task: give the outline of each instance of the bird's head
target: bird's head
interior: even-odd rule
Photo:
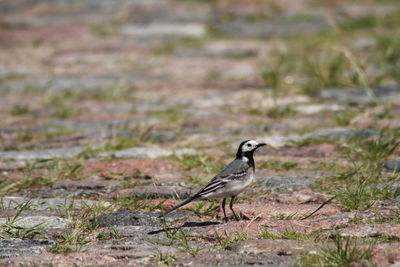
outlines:
[[[237,153],[236,158],[241,158],[244,156],[252,156],[252,155],[256,149],[267,144],[263,143],[260,143],[254,140],[246,140],[240,143]]]

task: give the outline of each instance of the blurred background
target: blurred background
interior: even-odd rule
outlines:
[[[211,145],[240,140],[246,137],[259,137],[305,133],[323,127],[348,126],[361,128],[386,127],[394,129],[399,126],[399,121],[393,120],[393,112],[398,112],[400,69],[400,2],[395,0],[376,1],[336,0],[325,1],[307,0],[290,1],[282,0],[80,0],[12,0],[1,0],[0,5],[0,111],[0,148],[4,151],[46,149],[64,147],[80,147],[71,154],[92,148],[97,151],[120,149],[137,145],[155,144],[168,147],[178,147]]]

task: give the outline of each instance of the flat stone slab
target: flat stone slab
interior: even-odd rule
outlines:
[[[101,227],[110,226],[122,226],[126,225],[137,226],[164,226],[164,217],[158,217],[163,213],[159,212],[133,211],[118,211],[113,213],[101,215],[91,219],[91,222],[96,223]],[[185,212],[175,212],[167,215],[165,218],[166,222],[171,222],[175,220],[184,218],[191,213]]]
[[[394,224],[384,223],[386,224],[379,224],[361,225],[353,226],[337,230],[338,234],[345,237],[354,237],[358,238],[373,237],[383,237],[391,239],[396,240],[400,239],[400,225]]]
[[[107,153],[100,153],[94,156],[98,157],[102,157],[123,158],[131,158],[138,157],[149,158],[153,159],[161,157],[165,157],[173,155],[182,155],[186,154],[191,155],[198,153],[192,149],[184,149],[170,150],[157,147],[134,147],[130,148],[113,152]]]
[[[130,258],[137,259],[141,259],[141,262],[149,261],[153,258],[157,257],[157,255],[161,253],[164,255],[174,255],[182,253],[180,249],[173,246],[167,246],[155,245],[147,243],[141,243],[137,244],[133,243],[129,244],[129,240],[126,244],[106,246],[105,248],[110,250],[105,252],[107,256],[111,256],[118,259]],[[88,247],[89,252],[98,253],[99,249],[103,249],[102,247],[94,246],[92,247]]]
[[[23,256],[33,254],[39,254],[46,251],[46,248],[53,246],[57,243],[51,240],[32,240],[10,239],[0,239],[0,257],[4,257]]]
[[[270,136],[262,138],[258,138],[259,141],[264,142],[273,147],[277,148],[282,147],[286,145],[290,145],[294,142],[300,142],[308,140],[316,139],[326,141],[340,141],[347,140],[353,138],[359,138],[363,139],[377,137],[378,133],[372,129],[357,129],[342,127],[333,128],[321,129],[308,133],[301,135],[277,136]],[[235,143],[231,146],[236,146],[239,144]]]
[[[384,163],[384,167],[387,169],[395,171],[400,171],[400,160],[386,160]]]
[[[29,201],[30,202],[29,209],[40,210],[54,209],[56,210],[70,208],[74,209],[78,209],[89,206],[98,205],[110,206],[111,204],[108,202],[101,202],[97,201],[80,199],[78,200],[67,198],[38,198],[32,199],[21,197],[4,197],[0,199],[1,206],[6,209],[14,209],[19,207],[20,205]]]
[[[183,37],[195,37],[199,38],[204,36],[206,32],[206,25],[201,23],[167,23],[162,23],[138,24],[127,24],[122,26],[120,30],[122,34],[141,38],[158,37],[166,37],[170,36]]]
[[[224,251],[218,252],[208,251],[199,254],[193,257],[182,259],[178,259],[174,261],[174,265],[179,266],[192,266],[196,267],[213,266],[224,266],[247,267],[254,266],[277,267],[286,267],[293,266],[296,261],[296,256],[279,256],[275,255],[273,256],[261,254],[248,253],[239,253],[232,251]]]
[[[292,255],[301,255],[309,253],[311,251],[315,251],[319,248],[318,244],[313,242],[309,242],[294,240],[279,239],[277,240],[253,240],[243,241],[239,242],[231,247],[230,249],[235,252],[240,253],[249,253],[271,255],[269,256],[278,255],[285,256]]]
[[[184,199],[189,197],[195,191],[188,187],[177,184],[171,184],[169,185],[150,185],[136,186],[132,188],[128,188],[113,192],[110,196],[121,197],[136,197],[144,199],[159,198],[172,199],[170,198],[177,199]]]
[[[311,179],[298,177],[276,176],[271,176],[267,177],[260,177],[256,178],[256,182],[257,186],[256,191],[268,190],[275,191],[297,191],[304,188],[307,188],[313,185],[313,181]]]
[[[357,89],[349,88],[334,88],[320,91],[319,97],[323,99],[334,100],[340,103],[357,104],[369,103],[375,101],[373,100],[378,100],[386,102],[398,103],[400,99],[400,86],[386,86],[384,87],[374,88],[369,92],[361,88]]]
[[[40,225],[39,228],[42,229],[64,229],[69,228],[69,227],[72,222],[72,221],[60,217],[54,216],[26,216],[28,217],[23,217],[17,218],[17,219],[13,224],[13,226],[28,228],[34,227]],[[0,225],[6,223],[8,219],[0,218]]]
[[[58,148],[41,150],[33,151],[0,151],[0,159],[11,160],[47,160],[61,158],[70,157],[74,157],[78,155],[84,151],[85,147],[79,146],[74,147]]]

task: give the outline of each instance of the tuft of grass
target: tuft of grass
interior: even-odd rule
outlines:
[[[216,201],[201,201],[203,202],[199,202],[195,203],[195,207],[193,211],[194,211],[196,215],[201,216],[206,216],[213,215],[215,212],[219,207],[219,203]],[[209,205],[206,204],[209,203]]]
[[[315,237],[309,234],[304,233],[293,230],[287,229],[280,233],[273,233],[269,231],[264,229],[259,233],[258,238],[259,239],[280,239],[299,240],[304,241],[309,240],[313,240],[316,238]]]
[[[228,249],[234,244],[240,241],[249,240],[254,238],[248,233],[244,232],[237,232],[229,233],[225,230],[224,232],[220,234],[217,232],[215,232],[215,240],[219,247],[219,249],[224,250]]]
[[[111,227],[110,227],[108,232],[106,233],[99,233],[97,237],[100,240],[120,239],[122,238],[122,236],[117,229],[113,226]]]
[[[18,116],[26,115],[30,113],[30,107],[27,105],[20,104],[16,104],[12,106],[11,111],[10,110],[11,115]]]
[[[156,259],[157,265],[161,265],[161,266],[165,265],[170,266],[176,259],[176,257],[177,256],[166,253],[162,253],[162,251],[158,250],[157,250],[155,255],[156,257]]]
[[[159,244],[166,246],[172,246],[177,247],[183,251],[188,253],[193,256],[197,255],[201,250],[201,247],[195,243],[191,241],[191,238],[188,232],[180,228],[171,227],[165,224],[164,226],[164,230],[169,241],[165,242],[159,242]]]
[[[65,207],[65,214],[67,218],[72,221],[71,227],[72,229],[63,233],[58,239],[56,244],[47,251],[54,253],[60,253],[64,254],[76,252],[81,252],[85,251],[85,245],[90,242],[95,240],[96,236],[91,236],[92,232],[98,228],[97,224],[91,222],[90,219],[96,216],[109,212],[114,211],[114,207],[101,202],[90,205],[84,203],[79,212],[73,212],[74,206]],[[119,236],[119,232],[115,232],[115,236]]]
[[[316,267],[334,267],[338,266],[347,267],[354,266],[357,262],[361,261],[365,262],[371,260],[372,256],[371,248],[364,248],[359,245],[354,241],[348,238],[344,238],[339,236],[332,237],[333,245],[329,245],[319,251],[315,254],[309,254],[301,257],[299,262],[297,266],[301,267],[305,266]]]
[[[203,43],[204,42],[200,39],[196,38],[191,38],[185,37],[187,38],[181,38],[178,40],[168,40],[155,47],[153,50],[154,53],[160,55],[170,54],[180,49],[190,49],[199,48]]]
[[[0,226],[0,238],[5,239],[10,238],[27,239],[31,239],[37,236],[45,236],[41,231],[45,225],[44,223],[40,223],[31,227],[17,226],[17,222],[23,212],[30,209],[31,205],[30,201],[22,203],[16,207],[17,212],[13,217],[7,218],[6,222]]]
[[[399,173],[394,173],[390,175],[386,174],[382,162],[394,153],[399,144],[395,138],[388,137],[387,135],[382,134],[378,137],[370,140],[353,140],[341,150],[352,164],[347,171],[343,172],[338,175],[331,177],[322,179],[318,181],[318,189],[337,195],[338,202],[347,210],[363,210],[369,208],[378,200],[383,200],[392,198],[397,196],[398,192],[389,187],[392,182],[398,181],[399,177]]]
[[[119,26],[124,22],[117,20],[113,20],[115,21],[110,21],[97,24],[92,26],[91,29],[91,33],[96,36],[102,38],[103,38],[119,34]]]
[[[353,118],[357,115],[357,111],[349,108],[344,110],[336,112],[333,115],[333,119],[338,126],[348,126]]]

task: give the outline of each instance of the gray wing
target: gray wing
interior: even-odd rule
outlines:
[[[224,187],[227,182],[238,179],[246,175],[250,167],[248,163],[241,160],[236,159],[229,164],[220,172],[206,185],[193,197],[200,197],[206,195],[223,187]]]

